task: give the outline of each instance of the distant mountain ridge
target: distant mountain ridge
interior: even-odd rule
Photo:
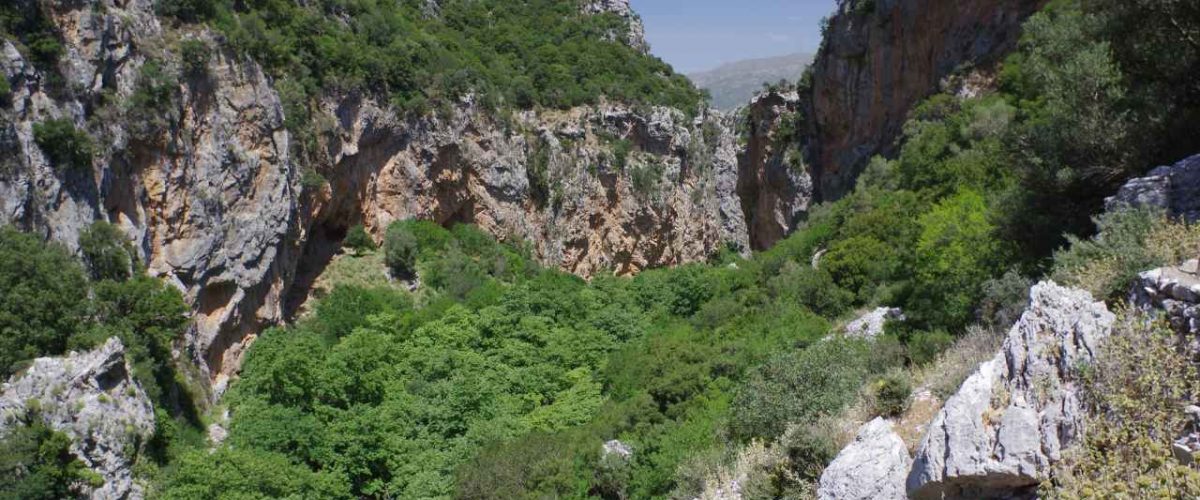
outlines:
[[[691,73],[687,75],[698,87],[711,91],[713,104],[717,109],[727,110],[744,105],[761,89],[764,82],[774,83],[782,79],[793,81],[797,80],[803,71],[813,60],[813,54],[796,53],[782,56],[744,60],[723,64],[712,70]]]

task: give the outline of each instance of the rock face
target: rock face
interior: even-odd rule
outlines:
[[[799,115],[800,99],[798,93],[770,91],[759,95],[743,110],[747,121],[744,125],[747,130],[745,149],[738,156],[737,194],[746,218],[750,244],[756,251],[768,248],[791,232],[795,227],[801,215],[806,212],[813,197],[813,185],[812,178],[803,163],[805,152],[795,137],[785,137],[781,130],[793,130]]]
[[[188,343],[196,360],[217,374],[236,364],[251,332],[282,318],[281,299],[294,269],[300,233],[299,173],[289,157],[289,135],[283,126],[283,112],[276,94],[258,66],[216,51],[205,75],[181,79],[173,109],[129,111],[120,104],[137,90],[146,56],[139,48],[161,39],[162,31],[150,0],[107,1],[45,3],[63,38],[66,54],[57,70],[75,91],[64,93],[10,43],[4,41],[2,67],[13,88],[7,109],[0,107],[0,136],[12,137],[11,164],[0,170],[0,223],[16,223],[74,247],[78,231],[98,218],[118,224],[133,241],[151,274],[162,276],[182,290],[197,312]],[[50,164],[33,138],[33,124],[54,118],[68,119],[92,134],[100,152],[89,171],[65,171]],[[168,123],[154,126],[144,113]],[[205,33],[200,39],[213,43]]]
[[[151,274],[165,278],[185,293],[197,316],[187,342],[188,353],[219,387],[240,365],[242,354],[260,329],[286,319],[337,248],[347,228],[362,222],[378,239],[390,221],[408,218],[474,223],[499,238],[528,240],[543,263],[585,276],[600,272],[634,273],[647,268],[703,260],[728,243],[746,252],[753,234],[783,235],[808,203],[807,177],[783,172],[769,153],[743,158],[732,118],[702,109],[691,115],[670,108],[633,108],[612,103],[566,110],[527,111],[502,121],[469,96],[437,113],[411,117],[360,93],[318,96],[315,147],[294,139],[284,126],[284,112],[277,90],[258,65],[221,49],[219,37],[197,26],[182,32],[158,22],[150,0],[93,0],[73,2],[22,0],[28,9],[44,7],[61,36],[66,54],[57,68],[36,68],[14,43],[0,41],[0,66],[13,92],[0,109],[0,222],[35,231],[75,249],[78,231],[98,219],[114,222],[131,238]],[[33,137],[33,126],[50,119],[67,119],[94,138],[98,150],[91,169],[64,169],[51,165]],[[177,78],[171,100],[161,109],[133,109],[124,104],[145,85],[141,73],[149,60]],[[201,40],[212,56],[202,72],[182,71],[175,39]],[[609,12],[637,21],[625,0],[604,0],[585,5],[589,12]],[[772,132],[762,128],[745,136],[752,143],[764,141]],[[770,116],[775,103],[763,101],[761,115]]]
[[[1094,360],[1100,343],[1109,335],[1115,319],[1102,302],[1095,302],[1088,292],[1061,287],[1045,281],[1031,288],[1029,308],[1009,333],[1001,352],[965,381],[958,393],[951,397],[932,422],[919,449],[906,484],[911,498],[993,498],[1014,496],[1036,488],[1050,465],[1060,459],[1061,451],[1080,436],[1084,412],[1078,397],[1076,367]]]
[[[91,497],[97,499],[142,498],[141,488],[133,482],[131,467],[135,457],[130,455],[152,436],[155,428],[153,407],[142,388],[131,376],[124,354],[124,345],[116,338],[112,338],[103,346],[87,353],[74,353],[64,358],[39,358],[26,370],[5,383],[0,398],[0,435],[31,411],[30,403],[36,404],[36,414],[50,427],[69,436],[72,441],[71,451],[105,480],[104,485],[90,492]]]
[[[1123,206],[1142,207],[1157,207],[1165,210],[1169,215],[1191,222],[1200,221],[1200,154],[1183,160],[1172,166],[1163,166],[1156,168],[1143,177],[1130,180],[1113,196],[1106,200],[1106,209],[1111,211]]]
[[[912,462],[904,442],[894,431],[892,423],[882,418],[877,418],[861,428],[853,442],[841,451],[835,459],[823,472],[819,482],[818,496],[819,500],[902,500],[906,498],[905,481]]]
[[[884,328],[887,322],[892,321],[904,321],[905,317],[900,308],[894,308],[880,307],[848,323],[845,328],[845,335],[849,337],[856,338],[872,339],[884,333]]]
[[[849,191],[868,159],[876,153],[890,153],[910,108],[920,100],[937,91],[940,82],[955,71],[968,66],[985,67],[998,60],[1014,47],[1023,21],[1048,1],[1044,0],[963,0],[952,2],[940,0],[850,0],[843,2],[831,20],[821,49],[814,63],[811,114],[814,139],[813,170],[818,201],[832,200]]]

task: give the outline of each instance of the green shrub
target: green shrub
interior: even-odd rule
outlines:
[[[736,394],[730,426],[731,434],[741,440],[756,438],[772,439],[782,434],[788,423],[809,421],[823,415],[837,412],[852,401],[870,373],[882,367],[871,366],[870,348],[867,343],[840,339],[820,342],[802,351],[778,355],[754,371]]]
[[[322,188],[328,184],[327,179],[319,172],[316,169],[309,167],[302,169],[300,183],[302,188],[307,191],[318,190]]]
[[[181,457],[178,464],[162,485],[161,497],[165,499],[192,500],[203,498],[313,498],[346,499],[352,498],[349,486],[344,477],[335,472],[313,472],[304,466],[295,464],[283,455],[251,449],[234,449],[227,447],[221,447],[212,452],[198,449]]]
[[[178,83],[177,77],[162,61],[155,59],[148,59],[140,68],[135,88],[125,104],[128,124],[139,140],[151,140],[166,131],[177,121],[179,114],[177,103]]]
[[[384,243],[385,263],[397,276],[411,276],[417,271],[415,267],[419,250],[417,238],[410,227],[403,222],[395,222],[388,227],[385,233]]]
[[[971,320],[981,293],[980,285],[996,274],[1004,256],[1002,244],[995,238],[994,229],[987,216],[987,206],[982,196],[972,191],[964,190],[944,200],[917,220],[921,232],[915,250],[913,294],[904,310],[912,321],[929,328],[962,329]]]
[[[103,479],[86,467],[70,450],[71,440],[68,436],[45,426],[41,421],[41,417],[34,415],[26,422],[9,426],[5,436],[0,441],[0,497],[5,499],[52,500],[77,497],[76,492],[79,486],[94,487],[103,484]]]
[[[1175,335],[1168,326],[1136,312],[1121,311],[1114,332],[1102,347],[1095,365],[1081,367],[1083,399],[1087,409],[1086,433],[1081,442],[1064,451],[1062,461],[1056,466],[1051,480],[1043,483],[1042,496],[1049,498],[1110,498],[1127,497],[1134,491],[1138,497],[1196,498],[1200,493],[1200,471],[1179,462],[1173,454],[1171,442],[1188,423],[1189,417],[1182,409],[1184,405],[1194,403],[1200,380],[1196,365],[1179,350]]]
[[[357,327],[366,326],[370,316],[386,312],[396,313],[405,311],[411,308],[411,300],[403,294],[393,290],[384,288],[363,288],[352,286],[339,285],[334,287],[331,293],[317,303],[315,321],[322,333],[332,338],[340,338],[349,334]]]
[[[178,397],[187,389],[181,386],[181,377],[177,372],[172,353],[176,340],[181,339],[189,323],[189,310],[180,291],[156,278],[140,274],[121,282],[106,280],[97,282],[92,285],[93,299],[89,305],[93,325],[70,340],[71,349],[92,349],[113,336],[120,337],[126,348],[126,355],[133,369],[133,374],[143,386],[153,402],[164,407],[178,408],[190,403],[185,397]],[[175,401],[167,401],[171,393],[176,395]]]
[[[875,404],[875,411],[882,416],[891,417],[896,417],[902,414],[907,410],[912,389],[911,383],[907,375],[902,372],[896,371],[882,377],[871,386]]]
[[[221,3],[211,0],[155,0],[155,10],[160,15],[169,17],[173,17],[185,22],[197,22],[206,20],[211,18],[217,13],[217,7]]]
[[[9,81],[7,77],[0,77],[0,105],[6,105],[10,104],[10,100],[12,91],[11,83]]]
[[[70,170],[82,172],[89,172],[92,167],[94,148],[91,137],[84,131],[76,129],[74,123],[68,119],[54,119],[34,124],[33,129],[35,142],[53,166],[60,170]]]
[[[923,365],[935,360],[937,356],[953,344],[954,338],[942,329],[933,331],[917,331],[911,335],[907,343],[907,350],[910,361],[916,365]]]
[[[354,250],[357,255],[377,249],[375,242],[367,232],[362,224],[358,224],[351,227],[347,232],[346,236],[343,241],[343,247]]]
[[[64,49],[59,39],[57,28],[47,12],[46,7],[39,4],[24,4],[9,2],[0,7],[0,30],[15,36],[24,46],[25,52],[38,70],[44,73],[46,78],[53,84],[61,83],[61,78],[55,68],[63,55]]]
[[[1195,256],[1195,250],[1200,243],[1200,227],[1170,220],[1159,211],[1151,209],[1125,209],[1103,214],[1095,220],[1099,233],[1087,240],[1069,237],[1070,247],[1055,254],[1052,277],[1059,282],[1087,290],[1098,298],[1113,298],[1123,296],[1138,273],[1164,265],[1175,265]]]
[[[1006,330],[1017,321],[1023,313],[1028,302],[1028,290],[1033,285],[1033,281],[1014,270],[1009,270],[1003,276],[985,281],[982,286],[982,296],[977,312],[977,318],[983,326],[997,330]]]
[[[644,199],[650,198],[657,194],[663,171],[663,165],[652,161],[648,163],[630,169],[630,179],[633,192],[638,196]]]
[[[102,221],[97,221],[87,228],[80,232],[79,239],[80,252],[93,280],[106,280],[123,281],[132,276],[134,263],[129,242],[119,228],[109,223]]]
[[[212,56],[212,51],[208,45],[204,40],[196,39],[187,39],[180,42],[179,47],[181,63],[184,74],[192,76],[203,76],[208,74],[208,65]]]

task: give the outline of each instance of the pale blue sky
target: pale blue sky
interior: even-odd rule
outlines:
[[[836,0],[630,0],[634,8],[642,16],[653,53],[675,66],[677,71],[688,72],[709,69],[725,62],[801,52],[815,52],[820,43],[819,20],[833,11]]]

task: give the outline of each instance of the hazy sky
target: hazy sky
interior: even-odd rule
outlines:
[[[819,20],[833,11],[836,0],[631,0],[634,9],[642,16],[653,53],[670,63],[679,71],[686,72],[709,69],[725,62],[800,52],[815,52],[820,43]]]

